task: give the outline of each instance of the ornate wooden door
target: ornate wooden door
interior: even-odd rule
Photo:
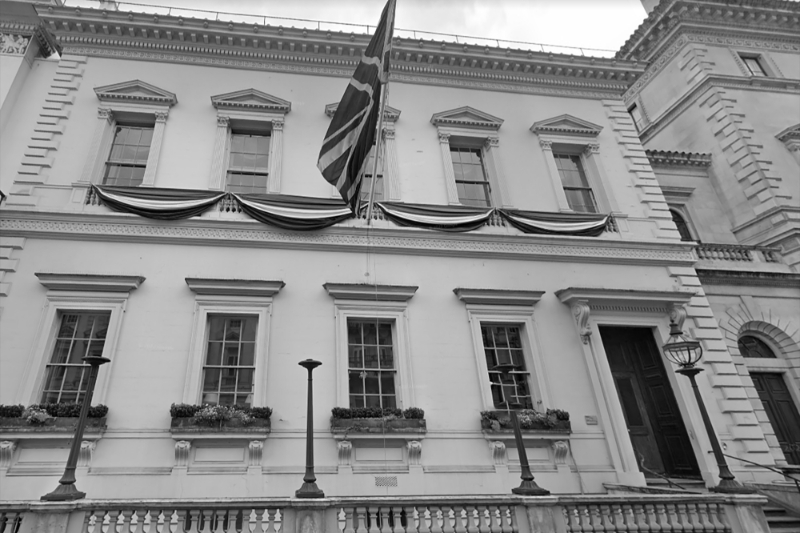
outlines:
[[[751,376],[771,424],[788,463],[800,466],[800,415],[781,373],[758,373],[752,372]]]
[[[600,332],[625,417],[633,447],[643,472],[648,476],[648,470],[668,476],[699,477],[699,469],[659,351],[650,329],[645,328],[601,326]]]

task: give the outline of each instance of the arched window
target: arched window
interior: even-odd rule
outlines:
[[[771,348],[764,342],[758,338],[750,335],[744,335],[738,339],[738,347],[742,356],[748,358],[776,358],[776,356]]]
[[[695,241],[684,218],[680,213],[673,209],[669,209],[672,216],[672,219],[675,224],[680,235],[681,241]]]

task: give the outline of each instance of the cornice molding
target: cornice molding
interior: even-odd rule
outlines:
[[[559,116],[536,122],[531,126],[530,131],[537,133],[544,133],[560,135],[575,135],[585,137],[596,137],[602,131],[603,127],[585,120],[578,118],[568,114],[564,114]]]
[[[366,227],[334,227],[323,232],[303,233],[269,227],[254,221],[233,221],[193,219],[166,224],[126,214],[39,213],[28,211],[13,211],[6,208],[0,212],[0,233],[9,236],[109,242],[137,242],[213,246],[234,246],[273,249],[293,249],[383,253],[429,256],[471,257],[611,264],[681,265],[690,266],[696,262],[693,243],[642,241],[624,241],[587,237],[567,237],[540,235],[518,235],[475,233],[454,235],[425,230],[398,228],[386,229],[373,227],[368,234]]]
[[[570,287],[554,292],[563,304],[572,305],[579,302],[585,302],[593,309],[600,309],[612,307],[619,308],[643,309],[649,307],[656,309],[666,309],[673,306],[686,305],[696,293],[692,291],[667,291],[609,288]]]
[[[800,38],[791,42],[765,36],[758,40],[730,37],[729,35],[700,30],[700,32],[685,33],[677,34],[664,45],[659,53],[649,65],[643,74],[625,91],[623,98],[627,103],[655,78],[658,73],[685,44],[696,43],[720,46],[731,46],[743,48],[768,49],[790,52],[800,52]]]
[[[145,279],[143,276],[100,274],[62,273],[44,273],[36,272],[35,275],[43,286],[50,290],[96,292],[129,292],[138,288]]]
[[[138,104],[144,103],[166,105],[171,106],[177,104],[177,98],[175,94],[145,82],[138,80],[132,80],[124,82],[93,88],[96,94],[98,99],[105,102],[128,102]]]
[[[217,109],[229,109],[253,111],[274,112],[285,114],[291,110],[291,102],[255,89],[251,88],[233,92],[211,96],[212,105]]]
[[[699,153],[656,150],[645,150],[646,156],[652,166],[682,166],[707,167],[711,165],[712,157],[710,153]]]
[[[710,269],[702,269],[698,268],[697,272],[700,282],[704,285],[759,286],[800,289],[800,274],[796,273],[763,272],[751,271],[738,271]]]
[[[440,126],[446,126],[461,127],[471,129],[481,129],[497,131],[502,125],[504,120],[469,106],[462,107],[433,114],[430,121],[433,125]]]
[[[406,302],[412,298],[418,289],[418,286],[379,285],[364,284],[325,283],[323,286],[329,295],[335,299],[340,300],[379,301],[383,301]]]
[[[681,30],[683,26],[700,25],[707,28],[711,27],[727,32],[745,32],[752,35],[760,32],[766,35],[776,35],[781,32],[796,32],[800,24],[800,8],[796,2],[781,0],[739,0],[735,3],[725,0],[662,0],[617,52],[616,57],[622,59],[637,57],[641,59],[649,59],[664,41],[668,39],[670,34]]]
[[[386,105],[384,111],[384,121],[387,121],[393,123],[397,121],[401,113],[401,111],[393,107]],[[335,102],[325,106],[325,114],[331,119],[335,114],[340,102]]]
[[[40,8],[38,12],[60,44],[70,48],[83,46],[105,49],[105,56],[121,57],[108,53],[109,49],[151,51],[173,54],[172,61],[183,54],[199,56],[194,63],[225,65],[225,60],[244,60],[252,62],[285,62],[297,66],[323,64],[347,67],[346,78],[351,75],[371,36],[331,32],[313,29],[272,27],[255,24],[232,23],[141,13],[114,12],[83,8],[78,10],[58,7]],[[640,75],[645,66],[635,61],[559,54],[417,39],[411,40],[396,38],[393,47],[392,73],[420,74],[447,79],[473,78],[525,84],[560,86],[618,94]]]
[[[456,288],[452,290],[458,298],[460,300],[467,304],[500,305],[525,306],[533,306],[539,302],[545,291],[510,290],[496,289],[464,288]]]
[[[285,285],[284,281],[276,280],[248,280],[226,279],[200,278],[185,278],[185,282],[192,291],[199,295],[233,296],[237,297],[241,296],[258,297],[272,297],[280,291]]]

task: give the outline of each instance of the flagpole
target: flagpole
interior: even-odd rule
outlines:
[[[377,141],[373,167],[372,177],[370,185],[370,191],[367,209],[367,225],[371,225],[372,214],[374,201],[375,187],[377,179],[377,172],[378,164],[381,152],[381,144],[383,140],[382,131],[382,127],[386,102],[388,99],[388,72],[387,75],[387,81],[384,85],[384,89],[381,95],[380,112],[377,130]]]

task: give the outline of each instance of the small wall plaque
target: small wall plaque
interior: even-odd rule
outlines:
[[[589,415],[585,416],[585,423],[588,425],[598,425],[598,420],[597,416],[594,416]]]

